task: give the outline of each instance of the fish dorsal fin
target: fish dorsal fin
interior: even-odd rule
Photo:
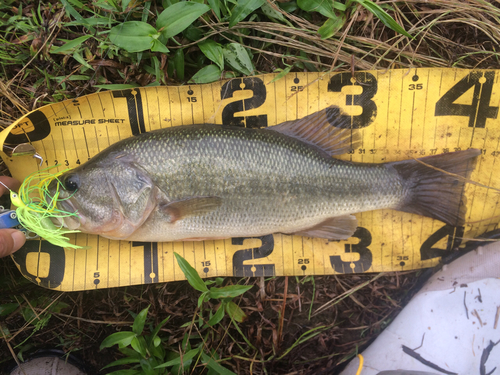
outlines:
[[[315,146],[326,152],[331,156],[344,154],[359,146],[361,139],[359,130],[351,128],[351,116],[342,116],[339,108],[335,106],[331,106],[317,112],[297,120],[284,122],[278,125],[265,128],[300,140],[304,142]]]

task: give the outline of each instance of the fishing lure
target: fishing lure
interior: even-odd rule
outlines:
[[[30,231],[35,233],[49,242],[57,246],[78,249],[83,249],[84,247],[70,243],[67,234],[76,233],[80,233],[80,230],[70,230],[62,226],[57,226],[50,218],[56,218],[60,219],[70,216],[76,216],[78,212],[68,212],[57,208],[57,204],[60,200],[59,195],[62,184],[57,177],[70,170],[68,169],[55,173],[50,173],[49,170],[59,166],[52,166],[33,173],[24,180],[19,189],[19,193],[10,190],[11,201],[16,207],[17,218],[22,226]],[[48,185],[55,179],[58,181],[57,188],[54,194],[49,194]]]

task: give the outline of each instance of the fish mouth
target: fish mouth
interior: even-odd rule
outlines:
[[[67,213],[66,215],[56,216],[51,217],[52,222],[56,225],[62,227],[72,230],[76,230],[85,224],[86,219],[78,214],[78,210],[70,199],[63,199],[65,200],[60,200],[57,204],[58,209]]]

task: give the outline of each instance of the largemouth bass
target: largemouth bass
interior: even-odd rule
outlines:
[[[233,237],[252,237],[275,233],[293,234],[330,239],[345,239],[351,236],[358,226],[354,213],[380,209],[393,209],[431,217],[453,225],[463,225],[466,208],[462,200],[464,185],[474,167],[479,150],[474,149],[410,160],[380,164],[362,164],[338,160],[332,157],[346,152],[359,142],[359,135],[335,107],[330,107],[304,118],[263,129],[253,129],[206,124],[174,127],[146,133],[117,142],[82,165],[61,176],[60,208],[78,215],[64,218],[62,223],[65,227],[114,239],[142,241],[165,241],[219,239]],[[54,194],[58,182],[54,181],[48,189]]]

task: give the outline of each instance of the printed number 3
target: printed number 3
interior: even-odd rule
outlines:
[[[346,105],[349,106],[358,105],[362,107],[362,113],[357,116],[352,116],[352,128],[363,128],[368,126],[375,120],[377,113],[377,107],[375,103],[372,99],[377,92],[378,88],[378,84],[376,79],[371,73],[355,73],[354,78],[350,72],[335,74],[331,79],[328,85],[328,92],[341,92],[343,87],[348,86],[360,86],[363,90],[361,94],[357,95],[346,95]]]

